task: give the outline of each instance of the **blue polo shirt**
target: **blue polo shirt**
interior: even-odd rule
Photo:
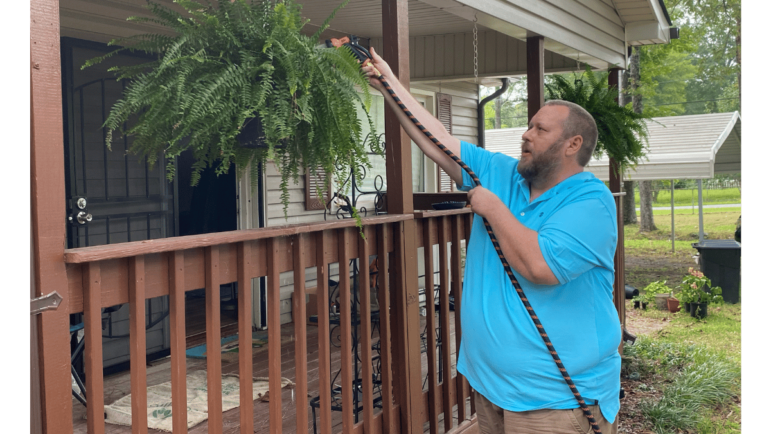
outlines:
[[[598,402],[606,420],[613,422],[619,409],[621,328],[613,301],[614,260],[617,238],[615,203],[608,188],[590,172],[583,172],[566,179],[531,202],[529,185],[517,171],[518,160],[499,153],[493,153],[461,141],[461,158],[476,173],[484,187],[495,193],[523,225],[538,232],[538,242],[544,258],[559,282],[555,285],[540,285],[529,282],[514,270],[518,280],[576,386],[585,399]],[[476,217],[473,222],[467,253],[461,310],[462,337],[457,368],[468,380],[471,386],[497,406],[510,411],[525,411],[543,409],[573,409],[578,405],[504,270],[480,218]],[[475,185],[464,170],[462,190],[469,190]]]

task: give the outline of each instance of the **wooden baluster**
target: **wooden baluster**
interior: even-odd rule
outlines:
[[[460,216],[451,216],[451,232],[452,236],[451,259],[452,287],[455,303],[455,314],[454,318],[455,328],[456,354],[456,366],[460,350],[461,334],[461,298],[462,292],[461,269],[461,221]],[[457,373],[456,378],[456,385],[458,409],[458,424],[467,419],[466,414],[466,381],[462,374]]]
[[[297,432],[308,432],[308,396],[307,359],[306,312],[305,269],[305,259],[307,244],[305,234],[299,234],[294,238],[293,255],[294,281],[294,295],[293,299],[295,303],[292,310],[292,316],[294,320],[295,342],[295,372],[296,422]]]
[[[83,266],[84,294],[84,335],[85,343],[84,354],[86,381],[87,409],[87,433],[92,434],[101,434],[105,433],[104,410],[102,336],[101,307],[101,275],[99,263],[88,263]]]
[[[361,353],[362,366],[363,414],[364,418],[363,425],[365,434],[374,434],[373,411],[373,393],[371,333],[372,332],[371,321],[369,260],[368,249],[368,242],[358,235],[359,271],[360,307]],[[364,227],[366,240],[373,240],[372,227]]]
[[[254,404],[252,391],[253,387],[252,327],[252,288],[250,275],[251,261],[251,242],[240,242],[237,247],[238,267],[237,275],[238,285],[238,325],[239,367],[239,387],[240,391],[239,400],[240,434],[254,434],[254,418],[253,414]]]
[[[331,419],[331,373],[329,307],[328,264],[325,253],[329,245],[328,236],[329,232],[319,231],[316,236],[317,262],[317,313],[319,360],[319,410],[320,416],[319,431],[323,434],[331,434],[332,430]]]
[[[184,252],[179,250],[169,253],[169,273],[170,277],[169,288],[171,359],[172,422],[173,433],[187,433],[186,357],[185,297],[184,280]]]
[[[439,255],[440,287],[440,319],[441,325],[442,359],[443,406],[445,433],[452,428],[453,418],[454,385],[452,380],[451,353],[449,297],[449,292],[450,286],[448,273],[447,250],[449,224],[446,216],[439,217],[438,233]],[[457,310],[457,300],[455,304]]]
[[[280,300],[280,276],[278,239],[274,237],[268,239],[268,255],[267,259],[268,267],[268,292],[267,296],[268,324],[269,370],[269,389],[270,393],[269,411],[270,433],[275,434],[280,434],[282,430],[282,408],[281,385],[282,374],[281,369],[281,341]],[[250,337],[250,348],[251,346],[251,335]]]
[[[426,312],[427,340],[428,377],[429,418],[429,428],[430,434],[436,434],[438,431],[438,416],[436,406],[439,397],[438,382],[436,339],[436,326],[434,293],[433,250],[435,226],[433,218],[424,219],[423,238],[425,273]]]
[[[470,239],[472,226],[473,224],[473,220],[474,214],[472,213],[468,213],[470,214],[465,214],[463,219],[464,227],[464,234],[466,242],[467,247]]]
[[[473,223],[474,214],[470,213],[465,215],[463,219],[464,225],[464,234],[466,242],[466,249],[468,249]],[[476,414],[475,401],[469,385],[470,406],[470,411],[471,415]],[[469,381],[466,381],[467,386]]]
[[[389,224],[378,225],[377,231],[378,253],[379,262],[378,267],[378,299],[380,311],[380,332],[381,366],[381,374],[382,418],[382,426],[384,434],[392,433],[391,421],[393,410],[392,375],[391,364],[391,338],[390,303],[389,254],[388,250]]]
[[[206,318],[207,374],[208,408],[208,433],[213,434],[221,434],[223,427],[222,400],[222,374],[221,353],[219,349],[221,345],[220,291],[219,261],[219,246],[211,246],[204,249],[205,271]]]
[[[132,418],[132,434],[147,434],[148,430],[147,415],[147,383],[146,378],[147,374],[146,361],[146,330],[145,326],[146,310],[145,275],[144,256],[137,256],[129,259],[129,317],[130,337],[130,375]]]
[[[350,272],[348,253],[348,247],[350,243],[350,235],[348,229],[340,229],[338,236],[339,264],[340,323],[341,343],[340,349],[341,353],[341,380],[343,408],[342,413],[342,421],[343,433],[348,434],[352,433],[353,425],[353,381],[351,361],[353,349],[351,331],[351,322],[352,318],[351,309]]]

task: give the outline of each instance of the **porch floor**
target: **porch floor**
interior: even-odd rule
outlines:
[[[318,328],[314,326],[306,326],[308,347],[307,353],[309,400],[319,395],[318,346]],[[109,404],[130,393],[130,375],[129,370],[104,377],[104,403]],[[281,331],[282,336],[293,337],[282,344],[281,356],[282,366],[282,376],[295,381],[295,362],[294,323],[289,323],[282,326]],[[149,363],[147,369],[147,385],[150,386],[171,381],[170,358],[166,357]],[[291,389],[284,389],[282,393],[283,418],[282,431],[288,433],[304,432],[296,428],[296,410]],[[269,406],[267,402],[255,401],[253,414],[255,433],[269,433]],[[268,351],[267,346],[253,349],[253,377],[268,377]],[[85,416],[87,408],[72,398],[74,434],[86,434],[87,430]],[[223,413],[223,433],[234,434],[239,433],[239,409],[235,408]],[[450,312],[450,344],[453,376],[455,373],[456,347],[455,343],[454,312]],[[206,359],[186,358],[187,373],[206,369]],[[331,368],[333,374],[339,370],[341,365],[341,356],[340,349],[333,346],[331,350]],[[105,434],[131,434],[131,427],[105,424]],[[340,432],[342,428],[341,412],[332,411],[333,432]],[[238,361],[231,363],[222,363],[222,374],[238,373]],[[202,434],[208,432],[208,420],[189,429],[189,434]],[[423,351],[421,358],[423,379],[427,373],[427,355]],[[311,407],[307,408],[309,424],[306,432],[314,433]],[[331,336],[332,342],[339,342],[339,330]],[[148,433],[161,434],[165,431],[150,429]],[[421,316],[421,331],[425,325],[426,318]],[[440,415],[439,432],[443,432],[443,423]],[[423,426],[428,433],[428,422]],[[427,390],[427,385],[425,380],[423,390]],[[375,415],[382,410],[375,408]],[[378,340],[376,335],[372,341]]]

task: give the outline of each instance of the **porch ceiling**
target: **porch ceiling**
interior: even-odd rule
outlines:
[[[545,36],[544,46],[546,50],[600,69],[615,65],[624,66],[626,61],[626,44],[634,45],[669,42],[668,16],[658,0],[408,0],[410,36],[420,36],[471,33],[473,27],[472,20],[477,17],[480,31],[490,29],[520,40],[535,34]],[[146,32],[159,32],[159,27],[149,23],[126,22],[126,18],[133,15],[148,16],[144,0],[60,0],[61,35],[100,42],[107,42],[116,37],[123,37]],[[352,34],[367,38],[382,38],[381,0],[352,0],[347,6],[339,11],[322,38]],[[314,32],[341,0],[303,0],[303,15],[310,20],[307,30],[308,34]],[[157,0],[171,5],[172,0]]]
[[[145,8],[146,0],[60,0],[61,32],[63,36],[102,42],[107,42],[116,37],[122,37],[151,31],[157,32],[160,27],[146,23],[127,22],[126,18],[133,16],[150,16]],[[382,38],[381,4],[380,0],[351,0],[349,4],[338,12],[332,21],[330,27],[321,37],[327,38],[351,34],[366,38]],[[453,33],[472,32],[473,24],[468,20],[417,0],[409,0],[409,28],[411,36],[434,35]],[[342,0],[299,0],[303,5],[303,16],[311,20],[307,26],[308,34],[315,32],[333,10],[340,4]],[[161,3],[172,4],[172,0],[155,0]]]
[[[417,0],[408,0],[409,18],[409,36],[419,36],[471,32],[473,28],[473,23],[466,19]],[[338,12],[330,24],[330,29],[338,32],[370,38],[382,37],[381,0],[351,0],[349,4]],[[317,28],[327,17],[331,11],[340,4],[342,0],[318,0],[304,2],[303,15],[311,20],[310,26]]]

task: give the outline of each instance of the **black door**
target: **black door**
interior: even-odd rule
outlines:
[[[165,161],[160,161],[152,168],[139,158],[126,152],[131,146],[132,138],[116,138],[110,152],[105,145],[106,130],[102,126],[112,106],[121,96],[126,81],[116,81],[112,72],[106,71],[111,64],[129,65],[146,62],[147,58],[127,54],[114,56],[108,62],[80,70],[86,60],[99,56],[114,49],[105,45],[64,38],[62,45],[66,167],[66,181],[68,220],[68,247],[73,248],[170,237],[178,234],[178,216],[176,211],[174,185],[165,179]]]
[[[85,69],[80,68],[86,61],[116,49],[103,44],[63,37],[61,47],[64,124],[65,184],[67,207],[67,248],[74,248],[233,230],[237,229],[236,168],[225,175],[216,176],[213,169],[205,170],[197,187],[190,187],[192,156],[190,152],[183,153],[175,163],[178,178],[173,182],[166,180],[165,163],[162,158],[152,167],[135,155],[127,153],[133,138],[115,137],[110,151],[105,144],[106,129],[102,128],[112,106],[121,96],[126,83],[117,81],[108,68],[114,65],[129,65],[147,62],[149,57],[130,53],[115,55],[105,62]],[[103,344],[105,372],[126,369],[129,358],[128,310],[121,305],[103,310]],[[168,296],[147,300],[147,358],[161,357],[169,353]],[[187,308],[198,310],[203,304],[202,291],[187,292]],[[236,289],[228,284],[222,287],[223,296],[231,299]],[[77,314],[70,321],[76,324],[82,319]]]
[[[131,138],[121,138],[114,140],[111,152],[105,145],[106,130],[102,126],[112,106],[121,96],[125,83],[116,81],[107,64],[131,65],[146,62],[147,58],[129,54],[116,56],[103,64],[81,69],[86,60],[102,55],[115,49],[102,44],[63,37],[61,47],[64,126],[65,174],[67,210],[67,248],[74,248],[162,238],[178,235],[179,222],[174,184],[165,178],[165,161],[160,161],[152,168],[139,158],[126,152],[131,147]],[[103,309],[103,350],[105,371],[124,368],[129,360],[128,321],[128,310],[121,305]],[[169,350],[168,296],[146,300],[147,353],[149,358],[164,356]],[[83,320],[75,314],[70,321],[76,324]],[[83,365],[76,360],[76,369]],[[73,336],[73,346],[79,339]]]

